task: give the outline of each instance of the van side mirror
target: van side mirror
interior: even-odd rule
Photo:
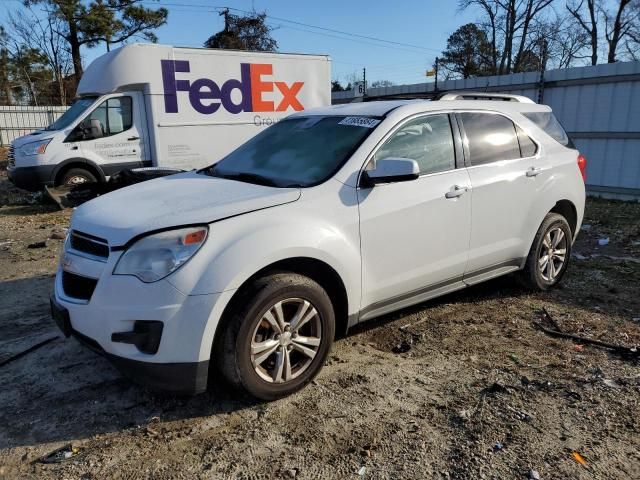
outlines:
[[[361,186],[365,188],[370,188],[377,184],[383,183],[402,182],[417,179],[419,176],[419,167],[416,161],[408,158],[393,157],[377,160],[374,169],[364,171],[361,180]]]

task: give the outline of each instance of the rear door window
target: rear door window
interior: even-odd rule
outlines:
[[[475,112],[466,112],[460,114],[468,142],[469,160],[472,166],[476,166],[503,160],[508,160],[520,158],[520,147],[516,133],[515,125],[510,119],[498,114]]]
[[[563,127],[552,112],[524,112],[521,114],[534,123],[560,144],[570,148],[574,148],[573,143],[566,133]]]

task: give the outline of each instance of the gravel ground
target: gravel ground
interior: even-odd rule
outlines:
[[[310,386],[289,398],[262,404],[233,392],[220,382],[207,393],[193,397],[173,397],[150,392],[121,377],[107,361],[82,348],[74,339],[64,340],[49,317],[48,303],[61,235],[71,216],[11,187],[0,170],[0,362],[46,339],[57,337],[46,345],[0,367],[0,478],[102,479],[107,478],[315,479],[320,478],[482,478],[603,479],[640,478],[640,372],[638,362],[595,347],[548,336],[532,327],[543,307],[551,313],[562,330],[630,347],[640,343],[640,204],[590,200],[573,262],[561,287],[548,294],[528,293],[510,275],[370,322],[336,343],[325,368]],[[57,464],[43,464],[37,460],[68,443],[75,449],[71,457]],[[597,246],[602,238],[609,238],[609,245]],[[46,240],[44,248],[27,247]]]

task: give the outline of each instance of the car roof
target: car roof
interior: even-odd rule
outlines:
[[[370,116],[377,117],[384,116],[393,111],[399,115],[409,115],[424,112],[442,110],[485,110],[509,113],[514,112],[533,112],[550,111],[550,107],[540,104],[511,101],[481,100],[385,100],[381,101],[361,102],[335,105],[304,110],[291,116],[325,115]]]

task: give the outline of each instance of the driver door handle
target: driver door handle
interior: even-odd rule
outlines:
[[[456,198],[459,197],[464,194],[468,191],[468,187],[461,186],[457,185],[453,185],[450,190],[445,193],[445,198],[450,199]]]
[[[126,139],[129,141],[139,140],[141,138],[138,136],[133,136]]]
[[[532,167],[526,171],[526,176],[529,177],[534,177],[542,173],[543,169],[538,167]]]

